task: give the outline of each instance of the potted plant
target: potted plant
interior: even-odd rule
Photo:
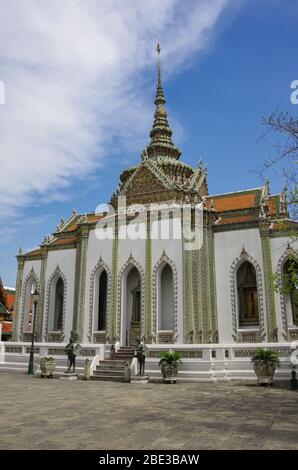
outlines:
[[[166,382],[175,383],[177,375],[178,375],[179,365],[181,362],[181,354],[179,351],[175,351],[169,350],[171,351],[164,351],[160,353],[160,357],[159,366],[160,366],[163,377],[164,382]]]
[[[40,357],[40,362],[41,376],[52,377],[54,371],[56,366],[56,359],[50,356],[46,356],[41,358]]]
[[[253,363],[254,370],[257,376],[257,380],[259,385],[272,385],[275,372],[276,368],[279,367],[280,363],[279,358],[277,353],[271,350],[257,349],[251,359],[252,365]]]

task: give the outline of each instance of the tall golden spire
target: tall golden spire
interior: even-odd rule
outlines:
[[[158,54],[158,86],[160,85],[161,87],[161,80],[160,63],[160,56],[161,48],[158,42],[156,49]]]
[[[150,133],[151,141],[147,149],[148,157],[171,157],[179,160],[181,153],[179,149],[174,146],[172,139],[172,131],[168,122],[165,106],[166,101],[164,96],[161,79],[161,75],[160,56],[161,48],[158,42],[156,50],[158,55],[157,65],[158,67],[157,87],[155,101],[156,110],[155,110],[153,126]]]

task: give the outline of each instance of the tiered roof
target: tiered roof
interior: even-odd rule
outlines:
[[[265,186],[253,189],[223,194],[211,195],[206,198],[206,206],[209,210],[212,206],[218,216],[217,225],[224,225],[246,223],[251,222],[255,222],[259,221],[261,208],[263,201],[263,196],[266,191],[267,186]],[[268,195],[268,208],[265,215],[273,219],[277,218],[286,217],[287,213],[280,214],[280,195]]]
[[[160,157],[171,158],[178,160],[181,154],[180,150],[175,146],[172,140],[172,131],[169,125],[165,106],[166,102],[164,95],[161,79],[160,62],[160,53],[161,49],[159,44],[157,45],[158,61],[158,75],[155,105],[156,106],[153,125],[150,134],[151,140],[150,144],[146,148],[148,156],[152,158]]]
[[[284,191],[279,195],[270,195],[269,182],[258,188],[225,194],[209,195],[207,181],[207,167],[198,162],[197,168],[193,168],[180,160],[181,152],[172,141],[172,131],[169,125],[165,104],[166,102],[162,85],[160,59],[160,47],[158,44],[157,49],[158,56],[157,67],[157,82],[154,119],[150,134],[150,142],[142,153],[140,163],[123,171],[120,177],[119,189],[112,195],[111,202],[117,208],[117,196],[126,196],[127,206],[136,203],[143,204],[158,202],[174,201],[180,203],[188,202],[192,204],[204,200],[206,209],[217,215],[211,219],[219,230],[229,230],[232,226],[256,226],[261,218],[270,218],[271,223],[270,230],[280,230],[280,220],[288,217],[286,205],[286,195]],[[46,236],[42,245],[25,255],[32,258],[39,258],[44,248],[52,250],[76,248],[81,226],[87,224],[90,228],[95,227],[97,221],[101,219],[104,215],[92,213],[80,216],[75,210],[66,222],[62,219],[54,234]]]

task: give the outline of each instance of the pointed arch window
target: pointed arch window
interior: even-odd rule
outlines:
[[[55,302],[54,323],[54,331],[61,331],[62,329],[63,314],[64,294],[64,286],[62,278],[60,277],[57,282],[56,284],[55,297]]]
[[[107,274],[105,270],[103,270],[100,275],[99,277],[98,294],[98,323],[97,325],[98,331],[104,331],[106,327],[107,305]]]
[[[47,294],[47,308],[45,328],[45,337],[48,342],[59,342],[63,340],[64,336],[64,326],[66,302],[66,292],[67,282],[65,277],[58,267],[48,281]]]
[[[172,331],[174,327],[174,293],[173,276],[173,272],[171,267],[168,263],[164,263],[161,267],[160,272],[159,283],[158,308],[159,312],[158,319],[158,329],[163,330]]]
[[[258,293],[257,285],[256,272],[254,266],[248,261],[244,261],[240,266],[237,272],[237,284],[238,296],[239,316],[238,314],[239,322],[239,327],[254,326],[259,326],[259,316]]]

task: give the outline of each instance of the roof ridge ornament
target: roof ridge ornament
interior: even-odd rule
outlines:
[[[287,184],[286,184],[280,194],[279,199],[279,213],[283,215],[286,215],[288,211],[287,206],[287,193],[288,189]]]
[[[148,159],[148,155],[147,148],[144,148],[142,152],[141,157],[142,161],[146,161],[144,160]]]
[[[79,224],[83,224],[88,222],[88,219],[87,214],[82,214],[79,219],[78,222]]]
[[[265,182],[265,184],[262,191],[260,205],[260,211],[259,216],[262,220],[263,219],[267,218],[267,215],[269,211],[269,206],[270,186],[270,180],[267,178]]]

